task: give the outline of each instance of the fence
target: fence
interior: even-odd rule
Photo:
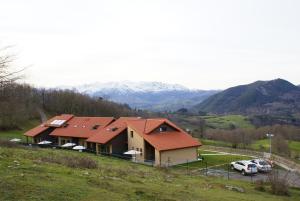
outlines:
[[[161,165],[164,167],[184,174],[191,175],[196,175],[217,176],[221,176],[230,179],[236,172],[231,170],[230,165],[231,160],[230,159],[223,164],[214,165],[210,164],[205,160],[192,161],[186,160],[181,161],[180,164],[173,163],[170,157],[166,163]],[[245,150],[228,148],[220,147],[208,146],[204,146],[208,150],[212,150],[220,152],[224,152],[233,154],[238,154],[250,156],[263,157],[263,152],[259,152],[250,150]],[[155,161],[151,160],[141,160],[131,156],[122,154],[110,153],[102,152],[98,155],[104,156],[108,156],[122,159],[126,160],[130,160],[133,162],[140,163],[151,166],[155,166]],[[272,159],[277,163],[285,164],[284,165],[286,169],[300,173],[300,165],[292,161],[279,156],[272,154]],[[55,145],[37,145],[35,144],[29,145],[26,143],[20,143],[26,146],[37,147],[72,150],[71,148],[63,148],[59,146]],[[95,150],[86,149],[83,151],[89,153],[96,154]]]
[[[105,157],[112,157],[121,159],[125,160],[129,160],[135,163],[139,163],[151,166],[153,166],[155,165],[155,161],[149,160],[140,160],[133,156],[123,154],[102,152],[99,152],[97,155]],[[74,150],[71,148],[73,147],[62,147],[58,145],[48,144],[46,145],[30,144],[22,142],[18,144],[20,144],[27,147],[35,147],[44,148],[59,149],[73,151],[77,151],[78,152],[78,150]],[[81,152],[91,153],[92,154],[96,154],[96,151],[91,149],[86,149],[82,150],[79,150]]]
[[[265,158],[265,153],[251,150],[244,149],[240,149],[225,147],[217,147],[213,146],[205,145],[204,149],[216,151],[220,152],[224,152],[232,154],[238,154],[243,155],[256,157],[261,158]],[[275,155],[277,154],[273,154],[272,153],[271,158],[274,162],[288,170],[294,171],[300,174],[300,164],[297,163],[289,159],[287,159],[281,156]]]

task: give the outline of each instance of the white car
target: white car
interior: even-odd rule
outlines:
[[[258,171],[257,166],[253,163],[249,161],[243,160],[242,161],[238,161],[234,162],[231,163],[231,169],[234,169],[239,171],[243,174],[242,175],[252,174],[256,174]]]
[[[271,165],[269,163],[262,159],[252,159],[254,160],[250,160],[250,162],[255,164],[257,167],[258,171],[263,172],[270,172],[272,169]]]

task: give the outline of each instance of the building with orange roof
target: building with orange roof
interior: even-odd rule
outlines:
[[[137,161],[152,161],[158,166],[169,166],[178,164],[183,163],[195,161],[198,159],[198,147],[202,145],[198,140],[194,138],[177,126],[170,121],[166,119],[141,119],[137,120],[131,120],[127,121],[128,127],[128,145],[129,149],[134,150],[141,152],[141,154],[137,155],[136,158]]]
[[[106,154],[123,155],[124,152],[128,151],[128,138],[127,121],[130,120],[134,120],[141,119],[138,117],[120,117],[120,118],[110,124],[104,128],[100,130],[92,136],[86,140],[86,141],[89,146],[93,150],[98,154]]]
[[[101,154],[117,155],[122,156],[126,151],[135,150],[137,154],[133,159],[138,162],[150,162],[158,166],[169,166],[189,162],[196,161],[198,156],[197,150],[201,143],[176,125],[167,119],[162,118],[148,119],[143,119],[139,117],[122,117],[118,119],[111,117],[76,117],[73,115],[60,115],[52,118],[46,122],[28,131],[24,135],[32,139],[31,143],[37,143],[44,140],[52,141],[54,145],[60,146],[66,143],[73,143],[84,146],[89,150]]]
[[[49,135],[52,132],[57,128],[61,127],[71,119],[75,116],[73,115],[65,114],[61,114],[63,115],[56,116],[43,123],[32,129],[23,134],[26,136],[27,142],[28,143],[38,143],[45,140],[51,141],[55,143],[57,140],[56,138]]]
[[[87,147],[86,140],[110,124],[115,120],[113,117],[74,117],[71,119],[62,126],[53,130],[49,135],[57,138],[58,140],[58,145],[60,146],[66,143],[75,143],[75,144]]]

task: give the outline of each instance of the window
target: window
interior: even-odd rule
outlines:
[[[113,132],[119,129],[116,127],[112,128],[111,131],[113,131]]]
[[[133,137],[133,131],[130,131],[130,135],[132,139]]]
[[[166,132],[167,131],[167,127],[165,126],[161,126],[160,128],[160,132]]]
[[[101,125],[95,125],[91,128],[94,130],[99,129],[97,128]]]
[[[142,150],[142,148],[140,148],[140,153],[141,151],[140,156],[142,156],[143,155]]]

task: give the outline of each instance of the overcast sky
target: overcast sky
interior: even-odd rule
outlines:
[[[0,46],[14,45],[13,52],[17,55],[16,66],[29,66],[26,71],[26,82],[39,86],[78,85],[97,81],[101,82],[125,80],[136,81],[159,81],[169,83],[178,83],[191,88],[210,89],[221,89],[258,80],[268,80],[278,78],[284,78],[295,84],[300,84],[300,0],[239,0],[174,1],[111,0],[107,1],[93,0],[25,0],[0,0]]]

